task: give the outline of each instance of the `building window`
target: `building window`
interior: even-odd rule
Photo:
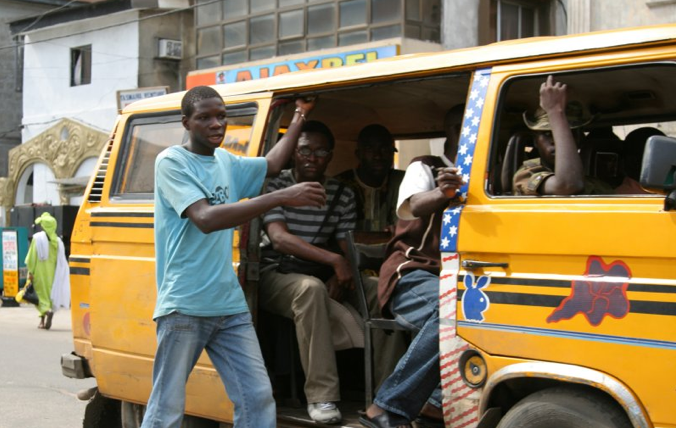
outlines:
[[[15,57],[15,88],[16,92],[23,92],[23,84],[24,62],[24,42],[25,36],[20,35],[15,37],[15,44],[16,48]]]
[[[195,22],[196,32],[196,68],[213,67],[213,56],[220,53],[221,65],[230,65],[256,59],[263,59],[278,55],[288,55],[398,37],[407,37],[440,43],[441,9],[442,0],[224,0],[217,2],[210,0],[194,0],[196,4]]]
[[[345,28],[363,25],[367,25],[367,6],[365,0],[348,0],[340,3],[340,27]]]
[[[485,44],[502,41],[537,36],[542,36],[551,34],[549,19],[551,1],[526,0],[480,0],[479,25],[479,44]]]
[[[536,8],[531,6],[503,0],[498,0],[498,27],[497,31],[498,37],[498,41],[508,40],[535,36],[537,23],[536,14]]]
[[[77,86],[89,84],[91,83],[91,69],[92,65],[91,58],[91,45],[77,47],[71,49],[71,65],[70,86]]]

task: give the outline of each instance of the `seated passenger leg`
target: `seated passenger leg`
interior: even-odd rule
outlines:
[[[295,320],[301,363],[306,376],[305,393],[309,403],[336,402],[340,400],[339,381],[329,319],[329,297],[324,283],[315,277],[299,274],[282,274],[272,271],[262,274],[259,291],[259,302],[262,309]]]

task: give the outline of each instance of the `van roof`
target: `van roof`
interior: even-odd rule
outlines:
[[[357,80],[363,81],[389,75],[408,75],[448,69],[455,70],[472,69],[510,63],[518,60],[547,58],[599,50],[617,49],[630,46],[662,44],[676,39],[676,24],[669,24],[560,36],[538,37],[505,41],[482,46],[439,52],[411,54],[383,59],[367,63],[333,68],[306,70],[284,74],[264,79],[218,85],[214,86],[222,96],[239,95],[258,92],[277,91],[291,92],[297,90],[311,91],[315,87]],[[138,101],[125,108],[125,112],[156,110],[178,107],[185,91]]]

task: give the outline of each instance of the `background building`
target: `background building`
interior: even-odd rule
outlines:
[[[67,0],[36,0],[16,1],[0,0],[0,98],[2,102],[0,106],[0,177],[7,176],[9,164],[9,150],[19,145],[21,141],[22,95],[21,91],[22,87],[21,51],[10,31],[9,23],[18,19],[37,15],[66,4]],[[0,210],[0,227],[3,223],[5,210]],[[0,186],[2,186],[2,179],[0,178]]]
[[[4,100],[0,117],[0,205],[6,209],[23,204],[45,203],[54,205],[79,204],[79,197],[113,125],[119,108],[134,99],[181,90],[195,84],[210,84],[265,77],[302,68],[333,67],[400,54],[466,47],[525,37],[556,35],[651,24],[676,22],[676,0],[89,0],[77,2],[61,0],[0,1],[0,93]]]
[[[9,26],[21,54],[13,63],[20,71],[22,105],[20,110],[21,145],[12,149],[7,156],[8,166],[5,179],[0,179],[0,204],[6,208],[28,204],[79,205],[80,197],[101,150],[110,133],[119,109],[127,100],[179,90],[184,86],[183,79],[189,67],[182,59],[184,54],[190,56],[189,42],[185,51],[179,42],[192,40],[192,11],[187,0],[118,0],[81,3],[69,8],[52,6],[47,13],[11,22]],[[160,52],[160,40],[164,40],[164,50]]]

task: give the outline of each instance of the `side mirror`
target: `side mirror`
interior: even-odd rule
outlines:
[[[676,139],[664,136],[652,136],[647,140],[642,161],[642,166],[640,178],[640,183],[643,187],[662,190],[667,192],[668,194],[665,200],[665,211],[676,209]]]

